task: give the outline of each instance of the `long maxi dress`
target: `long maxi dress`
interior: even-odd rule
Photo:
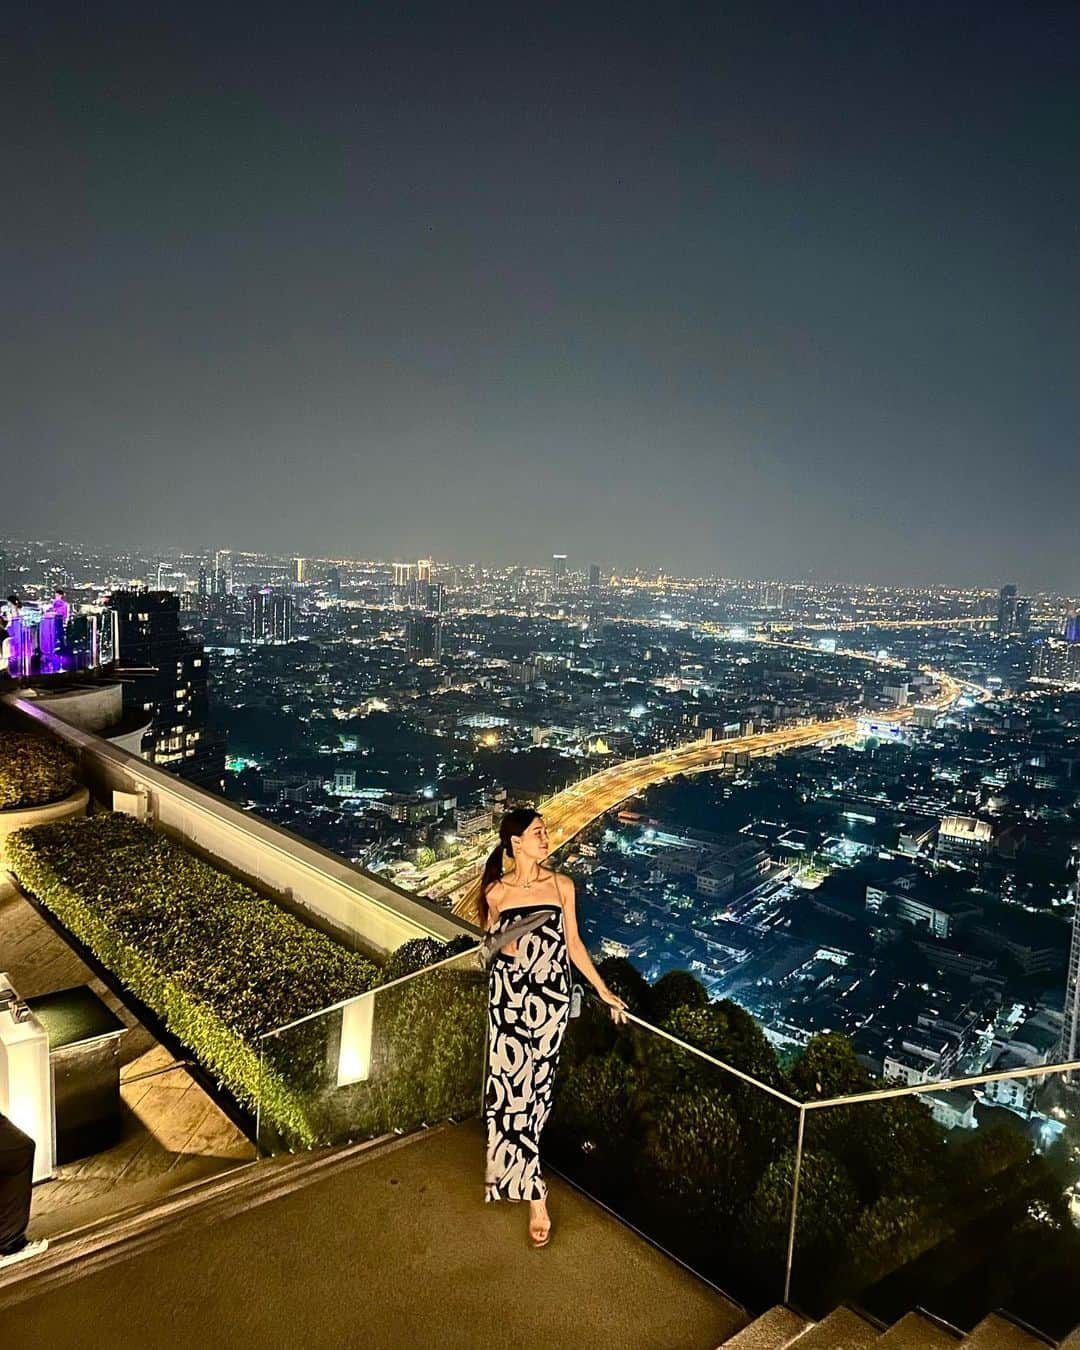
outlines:
[[[550,1112],[559,1051],[569,1017],[572,977],[560,905],[513,905],[501,910],[495,932],[531,912],[550,911],[545,923],[518,939],[517,958],[498,953],[492,961],[489,998],[488,1074],[485,1093],[487,1141],[485,1200],[542,1200],[548,1191],[540,1172],[540,1136]]]

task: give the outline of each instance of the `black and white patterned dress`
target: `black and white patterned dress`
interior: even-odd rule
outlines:
[[[551,1108],[558,1054],[569,1016],[572,976],[560,905],[510,905],[500,912],[495,931],[543,909],[550,914],[542,925],[519,938],[517,959],[498,952],[492,963],[489,1000],[488,1075],[485,1096],[487,1140],[485,1200],[542,1200],[548,1191],[540,1174],[539,1139]]]

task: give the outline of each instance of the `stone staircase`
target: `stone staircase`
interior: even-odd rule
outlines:
[[[999,1315],[987,1316],[967,1335],[917,1312],[909,1313],[892,1327],[884,1328],[849,1308],[841,1307],[818,1322],[812,1322],[787,1307],[777,1306],[748,1323],[726,1340],[718,1350],[862,1350],[953,1350],[960,1346],[972,1350],[1045,1350],[1054,1343],[1029,1332]],[[1080,1350],[1080,1333],[1079,1329],[1059,1344],[1058,1350]]]

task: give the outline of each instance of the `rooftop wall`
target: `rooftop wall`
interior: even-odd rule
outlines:
[[[91,732],[71,725],[35,702],[18,696],[8,699],[9,704],[50,731],[76,751],[84,778],[95,798],[105,806],[113,806],[113,792],[144,795],[148,820],[208,859],[265,890],[312,925],[348,944],[377,956],[386,955],[406,940],[430,936],[445,941],[476,931],[454,915],[397,888],[329,852],[251,814],[202,789],[170,775]]]

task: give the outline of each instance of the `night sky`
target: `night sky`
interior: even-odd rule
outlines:
[[[941,2],[620,4],[117,5],[8,4],[0,14],[2,141],[3,534],[111,543],[537,563],[565,551],[573,565],[655,566],[674,572],[1080,589],[1080,452],[1077,435],[1080,70],[1077,5]]]

